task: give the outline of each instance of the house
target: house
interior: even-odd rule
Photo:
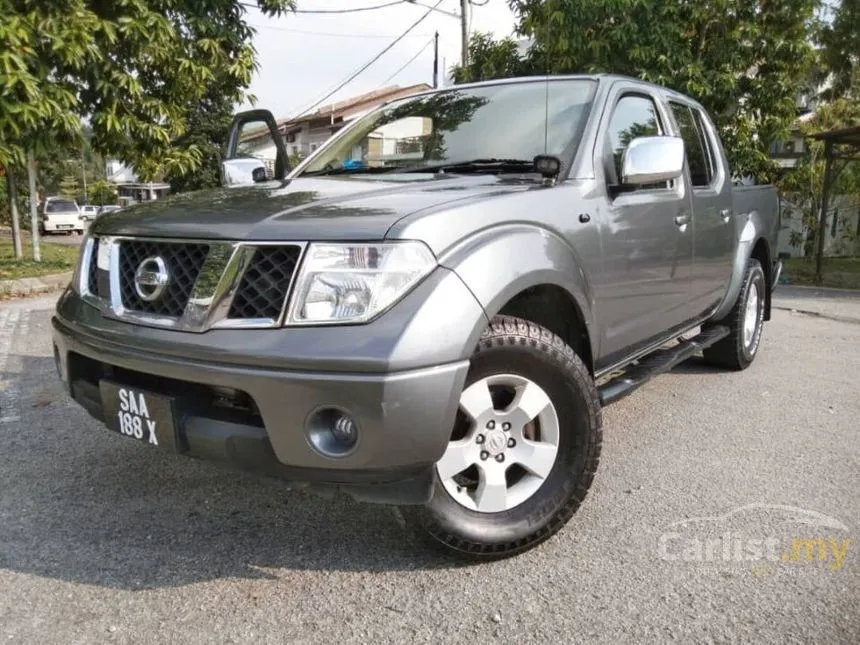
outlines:
[[[116,188],[119,204],[125,206],[144,201],[149,201],[162,198],[169,193],[170,185],[163,182],[141,182],[132,167],[114,159],[106,161],[106,171],[107,181]]]
[[[422,83],[405,87],[395,85],[368,92],[346,100],[321,107],[314,111],[297,117],[278,120],[278,128],[285,140],[288,155],[305,157],[312,153],[331,136],[350,122],[376,108],[383,103],[432,89],[430,85]]]

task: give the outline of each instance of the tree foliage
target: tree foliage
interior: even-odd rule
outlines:
[[[102,205],[115,204],[117,201],[117,192],[115,187],[106,180],[102,179],[89,184],[87,188],[87,200],[89,204]]]
[[[509,37],[495,41],[489,33],[475,32],[471,37],[469,43],[469,64],[464,68],[458,65],[452,67],[452,74],[456,83],[475,82],[500,78],[506,78],[529,74],[531,70],[530,61],[521,55],[516,40]]]
[[[76,176],[71,174],[63,177],[60,182],[59,189],[60,196],[68,199],[77,200],[81,198],[82,191],[80,182]]]
[[[186,111],[187,127],[185,133],[173,141],[174,145],[181,148],[195,148],[200,151],[200,164],[195,168],[179,168],[171,169],[164,178],[171,184],[171,192],[176,193],[215,187],[221,185],[221,152],[226,143],[233,112],[233,104],[220,84],[213,84],[207,93],[201,100],[188,105]]]
[[[805,153],[794,168],[779,179],[778,186],[783,196],[791,205],[800,210],[802,218],[802,230],[806,232],[806,255],[814,253],[814,242],[818,234],[820,211],[822,204],[825,170],[825,144],[818,140],[807,137]],[[813,117],[801,124],[801,133],[805,136],[860,124],[860,102],[858,95],[850,94],[818,107]],[[842,157],[833,162],[832,181],[826,210],[831,211],[835,199],[841,196],[860,204],[860,161],[850,159],[857,151],[834,145],[835,156]],[[797,246],[803,237],[802,231],[791,240],[792,245]],[[859,231],[847,231],[850,236],[856,235]]]
[[[840,0],[833,8],[831,20],[824,22],[819,35],[821,70],[822,74],[829,82],[823,97],[830,100],[845,96],[860,84],[860,0]]]
[[[619,73],[661,84],[694,97],[702,103],[718,124],[734,173],[772,180],[775,171],[767,153],[770,142],[782,137],[795,116],[796,90],[805,79],[813,60],[811,40],[819,0],[714,0],[710,2],[683,0],[509,0],[518,18],[518,32],[534,42],[524,61],[520,65],[510,62],[510,45],[492,45],[473,39],[470,55],[469,77],[475,71],[500,69],[500,77],[525,68],[535,73]]]
[[[0,164],[23,167],[27,148],[48,148],[56,142],[80,144],[81,118],[87,118],[92,129],[92,147],[133,165],[144,180],[164,172],[181,172],[199,165],[202,150],[182,139],[187,129],[189,107],[198,103],[214,85],[232,102],[241,100],[255,66],[255,52],[251,43],[252,29],[244,20],[246,9],[235,0],[0,0]],[[294,0],[256,0],[261,10],[270,16],[294,7]]]

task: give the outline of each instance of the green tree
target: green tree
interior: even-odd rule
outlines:
[[[105,180],[101,179],[89,184],[87,188],[87,199],[89,204],[102,205],[115,204],[117,200],[117,193],[115,187]]]
[[[171,184],[171,192],[178,193],[220,186],[221,180],[221,153],[226,143],[233,112],[233,103],[222,90],[220,85],[213,85],[202,100],[187,108],[187,132],[173,142],[175,146],[182,147],[195,147],[201,152],[200,164],[195,168],[174,169],[167,173],[166,180]]]
[[[824,98],[831,100],[844,96],[860,84],[860,0],[840,0],[833,8],[832,14],[824,21],[817,40],[820,45],[821,74],[819,80],[829,80],[829,86],[824,93]]]
[[[188,107],[201,100],[213,83],[217,83],[231,101],[241,101],[255,66],[251,27],[245,21],[246,8],[238,1],[212,0],[0,0],[0,68],[4,77],[0,87],[0,165],[24,167],[26,149],[49,147],[51,142],[80,141],[80,119],[86,115],[92,128],[92,147],[132,164],[145,180],[164,172],[180,172],[199,165],[202,151],[192,145],[184,146],[176,144],[186,132]],[[256,0],[261,10],[270,16],[294,7],[294,0]]]
[[[525,75],[531,72],[530,60],[521,55],[516,41],[510,37],[498,40],[494,40],[491,34],[478,32],[471,35],[469,43],[469,64],[464,68],[456,64],[452,69],[452,76],[457,84]]]
[[[81,186],[78,178],[73,175],[67,175],[60,181],[59,191],[61,196],[65,198],[77,200],[81,198]]]
[[[821,203],[825,170],[825,160],[824,143],[807,137],[805,153],[796,166],[779,179],[778,186],[783,197],[802,213],[802,230],[792,234],[791,244],[797,246],[805,238],[805,255],[814,255],[819,228]],[[817,108],[813,117],[800,125],[801,132],[807,136],[860,123],[860,102],[854,94],[821,105]],[[837,145],[834,150],[836,155],[843,158],[834,161],[832,171],[833,181],[828,202],[825,206],[828,212],[832,212],[834,199],[841,196],[860,205],[860,161],[847,159],[852,155],[856,156],[856,150],[843,150]],[[857,235],[857,230],[846,230],[845,234],[852,237]]]
[[[750,175],[762,180],[772,180],[776,170],[767,153],[770,142],[784,137],[795,115],[796,92],[807,77],[813,61],[812,39],[819,0],[716,0],[712,2],[624,0],[508,0],[518,19],[518,33],[534,40],[523,66],[534,73],[620,73],[661,84],[697,98],[713,117],[720,130],[732,168],[737,175]],[[497,65],[499,59],[505,61],[511,45],[491,46],[478,41],[470,51],[470,70],[499,69],[499,76],[509,76],[523,68],[518,65]]]

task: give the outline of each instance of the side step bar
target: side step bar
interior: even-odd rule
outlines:
[[[659,349],[647,355],[634,364],[630,366],[620,375],[612,379],[598,388],[599,397],[602,406],[606,406],[628,395],[653,377],[669,370],[706,348],[714,344],[729,335],[730,331],[727,326],[715,326],[688,340],[680,340],[678,345],[672,347]]]

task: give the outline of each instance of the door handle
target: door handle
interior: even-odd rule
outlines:
[[[689,223],[690,219],[690,213],[683,213],[674,217],[674,221],[677,226],[682,227]]]
[[[720,211],[720,215],[723,221],[723,223],[727,223],[730,221],[732,214],[732,210],[730,209],[724,209]]]

